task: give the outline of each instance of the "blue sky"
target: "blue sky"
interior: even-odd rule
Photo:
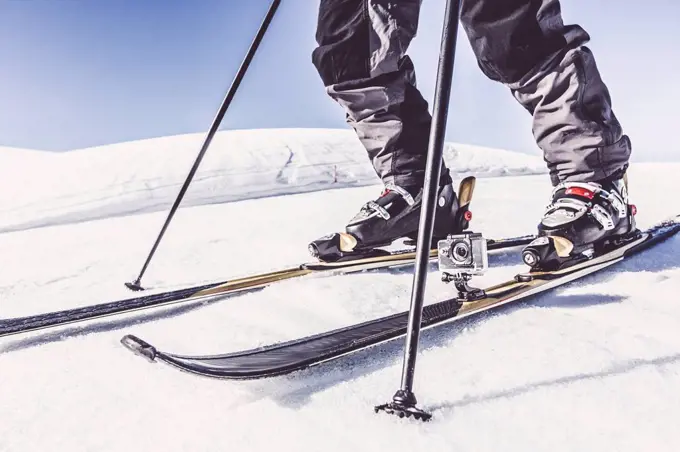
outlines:
[[[64,150],[152,137],[206,131],[270,2],[263,0],[0,0],[0,145],[50,150]],[[680,85],[676,80],[680,67],[679,31],[680,3],[670,0],[620,1],[562,0],[562,7],[566,23],[580,23],[592,36],[590,45],[613,96],[614,109],[634,143],[634,160],[679,160],[680,151],[671,135],[679,123]],[[225,129],[273,127],[346,127],[342,110],[327,98],[310,58],[313,47],[318,0],[285,0],[221,128]],[[538,153],[531,134],[531,119],[502,86],[486,79],[480,72],[464,35],[459,41],[447,140]],[[419,34],[409,51],[416,64],[419,85],[428,100],[432,100],[444,0],[424,0]]]

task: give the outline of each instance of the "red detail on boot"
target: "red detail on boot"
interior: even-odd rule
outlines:
[[[583,197],[588,199],[591,200],[594,198],[594,193],[591,191],[581,187],[570,187],[565,191],[565,195],[574,195]]]
[[[636,205],[631,204],[630,207],[632,215],[635,216],[637,213],[637,209]]]
[[[383,197],[390,193],[392,191],[389,189],[385,189],[381,195],[379,196],[382,197]]]
[[[472,212],[468,210],[467,210],[464,215],[464,219],[469,222],[472,218]]]

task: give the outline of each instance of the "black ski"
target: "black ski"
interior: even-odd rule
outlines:
[[[286,269],[171,291],[65,310],[18,318],[0,320],[0,337],[23,333],[111,316],[125,314],[136,311],[180,303],[192,302],[209,297],[222,296],[261,289],[273,283],[303,276],[312,273],[326,272],[333,273],[348,273],[413,264],[415,253],[410,250],[406,251],[402,250],[377,256],[331,263],[317,262],[310,262]],[[490,250],[514,247],[530,243],[534,236],[523,236],[508,239],[488,240],[488,246]],[[432,258],[436,258],[436,250],[432,250]]]
[[[343,356],[352,352],[404,336],[407,327],[408,311],[321,334],[260,348],[234,353],[210,356],[186,356],[163,352],[152,345],[133,335],[124,336],[121,341],[128,349],[153,361],[160,361],[194,374],[227,379],[248,379],[270,377],[298,370]],[[454,298],[423,307],[422,328],[429,328],[470,316],[538,294],[613,265],[664,240],[680,231],[680,215],[671,220],[649,229],[633,239],[599,256],[563,269],[550,272],[530,272],[517,275],[514,279],[486,289],[486,297],[472,302],[467,302]]]

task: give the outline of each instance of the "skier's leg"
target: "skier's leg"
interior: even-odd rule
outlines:
[[[421,0],[321,0],[316,35],[318,46],[313,53],[313,61],[326,87],[327,93],[345,109],[347,121],[355,130],[366,150],[378,175],[386,185],[396,185],[404,188],[421,187],[423,183],[431,117],[428,111],[428,105],[417,88],[413,63],[405,53],[417,30]],[[450,183],[448,172],[444,166],[440,185]]]
[[[421,0],[321,0],[317,33],[318,48],[313,52],[313,60],[329,95],[345,109],[347,121],[354,129],[366,149],[376,171],[387,189],[380,197],[365,204],[346,226],[345,232],[324,237],[311,243],[312,254],[325,260],[337,259],[350,254],[361,254],[404,237],[414,238],[418,232],[431,118],[427,103],[416,87],[413,63],[405,53],[417,30]],[[434,239],[459,232],[467,227],[467,205],[475,183],[464,182],[460,200],[453,189],[448,169],[443,164],[435,216]]]
[[[629,206],[623,176],[628,164],[631,146],[612,110],[610,95],[600,76],[591,51],[584,45],[590,38],[580,26],[564,26],[558,0],[463,0],[462,21],[481,68],[487,76],[508,86],[517,100],[534,116],[533,130],[537,143],[543,149],[554,186],[551,204],[546,210],[537,230],[542,237],[525,249],[523,255],[527,264],[549,269],[577,257],[592,256],[596,251],[596,245],[629,232],[634,228],[633,209]]]
[[[463,0],[461,22],[467,33],[481,68],[488,77],[507,85],[515,97],[534,117],[533,132],[539,146],[544,152],[553,184],[565,181],[578,182],[599,181],[625,171],[631,151],[631,144],[613,112],[610,94],[599,73],[592,52],[584,46],[590,36],[578,25],[564,25],[558,0]]]

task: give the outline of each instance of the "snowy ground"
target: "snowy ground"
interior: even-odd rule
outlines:
[[[0,232],[131,214],[169,209],[186,177],[205,138],[205,134],[190,134],[118,144],[55,154],[0,147],[0,181],[17,181],[3,185],[0,191]],[[227,131],[217,133],[183,201],[184,206],[200,205],[325,189],[377,184],[378,180],[362,146],[352,131],[332,129],[270,129]],[[444,158],[458,174],[473,174],[479,177],[543,173],[547,170],[539,157],[470,145],[447,144]]]
[[[403,342],[397,341],[308,370],[269,380],[234,382],[201,378],[141,360],[118,344],[123,334],[134,333],[172,352],[205,354],[232,351],[315,333],[407,309],[412,277],[408,270],[334,277],[315,277],[282,283],[259,292],[195,305],[170,308],[0,340],[0,451],[149,451],[276,450],[293,451],[455,450],[460,451],[539,450],[562,451],[674,451],[680,449],[676,421],[680,416],[680,237],[612,269],[491,315],[424,333],[416,377],[416,393],[423,407],[434,412],[433,422],[422,424],[373,414],[372,406],[389,400],[399,385]],[[167,212],[151,209],[142,195],[134,200],[142,213],[126,216],[116,205],[95,221],[78,221],[93,211],[81,207],[61,211],[52,225],[40,223],[39,208],[21,218],[26,224],[42,228],[19,228],[18,215],[3,224],[16,231],[0,234],[0,317],[12,317],[131,296],[122,284],[135,276]],[[271,269],[307,260],[306,242],[342,226],[362,202],[378,194],[380,187],[366,186],[210,205],[207,197],[178,213],[143,282],[158,290]],[[550,186],[545,175],[480,179],[473,203],[473,227],[491,238],[531,233],[546,201]],[[678,199],[664,194],[680,191],[679,164],[635,164],[630,173],[631,194],[639,209],[638,221],[643,228],[680,211]],[[492,270],[477,282],[483,286],[503,279],[521,269],[517,254],[503,253],[491,257]],[[433,274],[428,283],[428,303],[451,293]],[[66,188],[34,196],[34,207],[61,197]],[[37,166],[64,156],[30,154]],[[120,166],[110,164],[110,182],[125,173]],[[493,173],[496,161],[491,150],[484,165]],[[17,203],[5,211],[15,216]]]

